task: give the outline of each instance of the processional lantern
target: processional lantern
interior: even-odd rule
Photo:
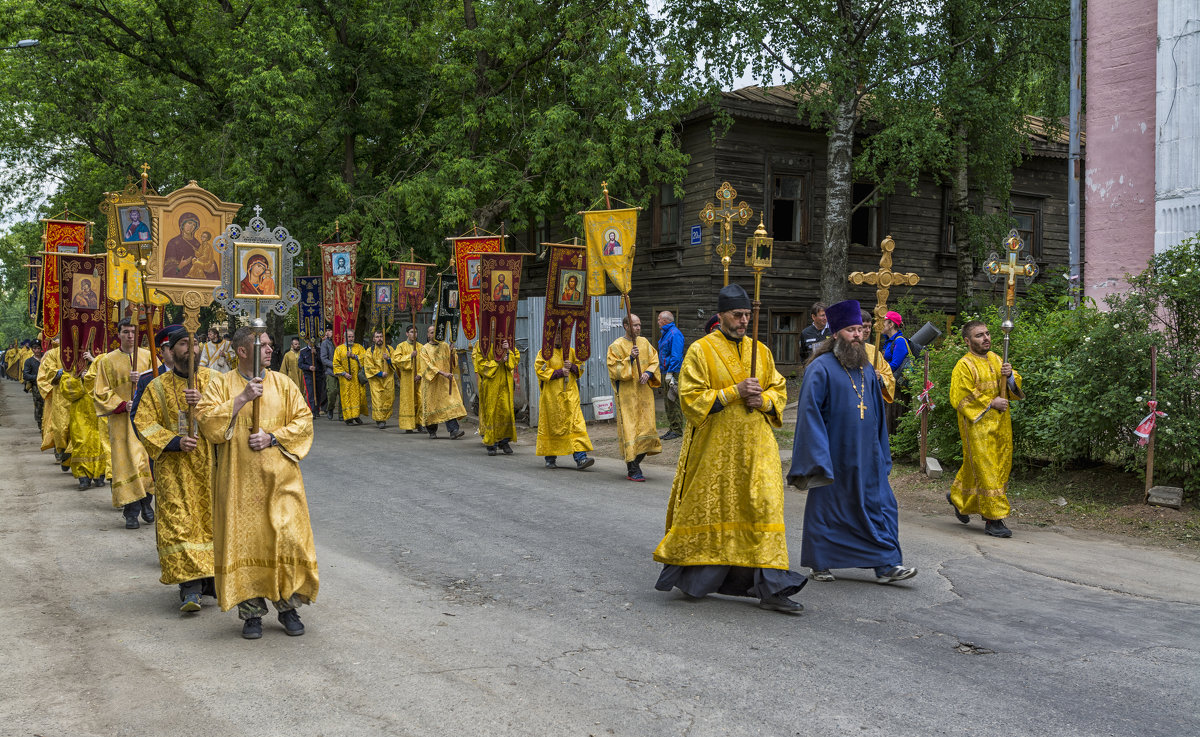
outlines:
[[[771,267],[773,255],[773,239],[767,235],[762,215],[760,213],[760,223],[753,235],[746,240],[745,264],[754,270],[754,296],[752,304],[752,346],[750,375],[755,377],[757,352],[756,347],[757,341],[761,291],[761,278],[763,270]]]

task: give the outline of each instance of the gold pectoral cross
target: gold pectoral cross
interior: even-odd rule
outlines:
[[[863,398],[860,398],[860,401],[857,406],[860,411],[860,420],[865,419],[865,412],[866,406],[863,402]]]

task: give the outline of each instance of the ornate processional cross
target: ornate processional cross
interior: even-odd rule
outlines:
[[[735,207],[731,204],[737,196],[736,190],[726,181],[715,192],[722,205],[719,211],[711,202],[707,202],[698,217],[705,226],[712,227],[719,218],[721,222],[721,234],[714,251],[721,257],[724,275],[724,286],[729,284],[729,266],[735,249],[732,236],[732,220],[737,219],[740,225],[745,225],[754,212],[745,201],[741,201]]]
[[[892,271],[892,253],[895,249],[895,242],[889,234],[880,244],[882,253],[878,270],[874,272],[852,272],[849,276],[849,281],[856,285],[865,283],[876,286],[877,303],[874,310],[876,335],[875,346],[879,349],[883,332],[883,322],[887,311],[890,287],[894,285],[916,285],[920,277],[914,273],[900,273]]]
[[[1001,316],[1003,320],[1010,322],[1014,320],[1016,315],[1015,304],[1015,296],[1016,280],[1019,275],[1027,286],[1038,273],[1038,266],[1028,254],[1020,254],[1024,244],[1017,231],[1013,229],[1006,240],[1007,257],[1003,260],[994,252],[989,255],[989,260],[984,264],[984,269],[993,283],[1004,277],[1006,284],[1005,308]]]

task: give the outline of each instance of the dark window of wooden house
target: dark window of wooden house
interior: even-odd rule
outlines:
[[[772,179],[772,194],[770,222],[771,234],[776,241],[794,242],[805,240],[805,205],[807,194],[806,179],[803,175],[789,174],[773,174]]]
[[[804,312],[779,312],[771,311],[769,316],[770,324],[770,345],[776,364],[798,364],[799,356],[798,347],[800,338],[800,334],[804,326]]]
[[[679,236],[680,199],[675,195],[673,185],[661,184],[653,201],[653,209],[651,225],[651,246],[656,247],[673,247],[677,245]]]
[[[942,253],[956,253],[956,237],[953,217],[953,190],[949,187],[942,187],[941,219],[941,245],[940,249]]]
[[[1016,228],[1025,245],[1025,253],[1029,254],[1035,261],[1043,258],[1041,238],[1041,212],[1035,209],[1013,208],[1012,217],[1016,223]]]
[[[875,186],[871,184],[854,184],[852,189],[854,205],[862,204],[851,215],[851,243],[877,249],[884,236],[885,223],[884,219],[885,211],[883,195],[873,194]],[[863,202],[869,196],[870,200]]]

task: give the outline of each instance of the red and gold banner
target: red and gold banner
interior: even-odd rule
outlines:
[[[397,295],[396,307],[398,311],[413,313],[421,308],[426,288],[427,264],[402,262],[398,264],[399,268],[399,287]]]
[[[504,236],[490,236],[464,237],[451,239],[454,243],[455,267],[459,293],[459,305],[463,330],[468,340],[475,340],[477,332],[477,324],[479,319],[482,277],[480,254],[504,252]]]
[[[66,370],[78,375],[86,366],[82,355],[89,351],[96,357],[108,351],[107,334],[108,326],[106,296],[106,255],[64,255],[57,256],[60,286],[59,293],[61,328],[61,361]]]
[[[480,256],[481,281],[479,293],[481,312],[479,344],[484,355],[489,355],[493,344],[498,344],[507,338],[510,345],[515,345],[515,329],[522,265],[522,259],[526,254],[486,253]]]
[[[583,362],[590,356],[590,304],[586,294],[587,252],[586,247],[563,244],[552,244],[549,251],[545,310],[541,352],[546,361],[551,358],[557,335],[561,335],[564,356],[568,354],[568,348],[573,345],[577,360]],[[572,331],[574,331],[574,340],[572,345]]]
[[[344,340],[345,331],[355,327],[363,289],[356,283],[356,252],[359,241],[338,243],[327,243],[321,245],[324,298],[324,313],[326,321],[332,323],[334,333],[333,338],[335,345],[340,345]]]
[[[44,221],[43,250],[52,253],[85,253],[90,242],[89,222],[48,219]],[[60,287],[57,256],[45,255],[42,271],[43,278],[42,285],[42,320],[43,348],[48,349],[53,338],[58,337],[60,333],[59,295]]]

